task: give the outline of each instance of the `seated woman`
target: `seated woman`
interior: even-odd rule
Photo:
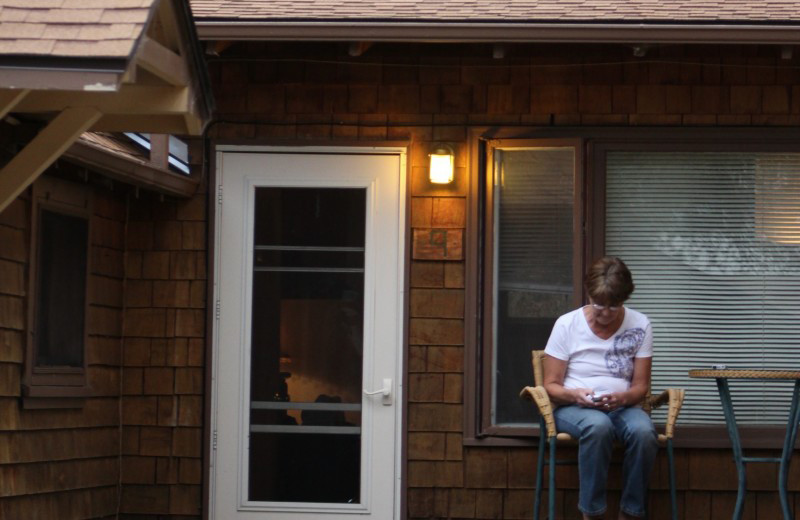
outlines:
[[[585,285],[590,304],[561,316],[557,321],[546,346],[544,362],[544,385],[552,401],[559,405],[554,414],[557,428],[579,440],[578,457],[580,486],[578,506],[585,520],[602,519],[606,509],[606,485],[613,443],[616,439],[624,443],[623,482],[619,519],[623,520],[644,517],[649,477],[658,448],[656,431],[649,417],[638,405],[646,395],[650,379],[653,337],[650,322],[644,314],[622,306],[634,290],[631,273],[619,258],[605,257],[593,263],[586,276]]]

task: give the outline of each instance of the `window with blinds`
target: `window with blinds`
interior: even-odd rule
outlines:
[[[653,323],[655,340],[652,387],[657,391],[670,386],[688,389],[681,415],[681,424],[724,424],[720,402],[713,380],[688,378],[687,370],[718,364],[744,369],[800,369],[800,154],[728,152],[614,152],[607,153],[605,253],[621,257],[633,272],[636,289],[628,305],[647,314]],[[738,421],[744,424],[785,424],[792,383],[738,380],[730,384]]]
[[[574,187],[575,149],[571,147],[545,147],[528,149],[494,149],[493,229],[493,331],[493,366],[492,425],[532,424],[530,404],[519,399],[519,390],[531,382],[530,351],[534,348],[544,348],[556,318],[573,307],[574,282],[573,277],[574,243]]]

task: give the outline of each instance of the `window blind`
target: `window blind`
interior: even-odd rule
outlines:
[[[653,392],[669,387],[687,388],[687,395],[681,414],[681,424],[724,424],[716,383],[710,379],[689,379],[687,370],[718,364],[744,369],[800,369],[800,154],[692,152],[610,152],[607,157],[606,254],[620,256],[632,270],[636,289],[628,305],[649,315],[654,328]],[[730,385],[738,420],[742,424],[785,424],[793,383],[734,380]]]
[[[492,425],[515,425],[532,423],[530,405],[518,398],[519,389],[531,382],[530,350],[544,347],[556,318],[571,309],[573,290],[573,228],[575,149],[567,146],[495,150],[494,188],[493,193],[494,262],[492,303],[493,323],[493,367]]]
[[[573,188],[574,150],[570,147],[496,151],[496,195],[495,199],[497,238],[495,249],[498,253],[497,280],[501,289],[541,290],[572,295],[573,226]]]

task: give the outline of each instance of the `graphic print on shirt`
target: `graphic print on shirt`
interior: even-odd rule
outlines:
[[[640,328],[635,328],[626,330],[614,338],[614,344],[612,348],[605,353],[605,359],[606,367],[613,376],[624,379],[628,381],[632,381],[633,369],[634,365],[633,358],[641,346],[645,335],[644,329]]]

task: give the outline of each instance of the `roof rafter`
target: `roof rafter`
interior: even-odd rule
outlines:
[[[194,110],[192,93],[188,87],[123,85],[117,92],[53,91],[39,91],[31,93],[16,106],[16,111],[31,113],[44,113],[62,110],[66,107],[76,107],[80,106],[93,107],[106,115],[173,115],[183,116],[185,112]]]
[[[28,186],[85,131],[91,127],[102,115],[100,111],[91,107],[81,107],[79,108],[67,108],[54,118],[37,135],[0,170],[0,213]]]
[[[5,117],[30,91],[26,89],[21,89],[17,90],[0,90],[0,118]]]
[[[138,115],[120,114],[118,115],[105,115],[93,125],[92,131],[111,132],[136,132],[151,133],[155,131],[162,133],[182,135],[187,133],[187,118],[182,116],[168,115],[150,115],[144,114]],[[198,135],[202,129],[202,120],[195,118],[191,120],[193,125],[189,130],[193,131],[199,128]],[[195,121],[199,122],[195,125]]]
[[[172,85],[179,86],[186,86],[190,85],[191,79],[191,75],[185,60],[179,55],[150,37],[144,36],[139,49],[136,60],[136,64],[142,68],[152,73],[166,82]]]

